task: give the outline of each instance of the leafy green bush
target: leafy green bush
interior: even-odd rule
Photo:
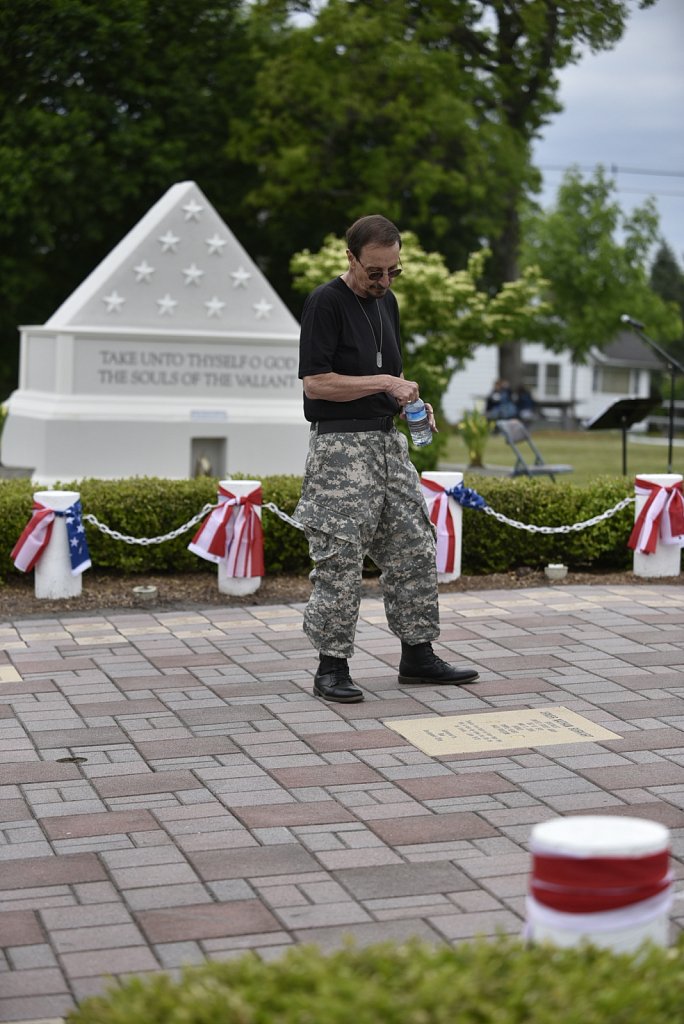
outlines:
[[[215,504],[217,499],[217,480],[209,478],[186,480],[168,480],[157,478],[133,478],[121,480],[87,479],[56,484],[55,489],[80,491],[84,514],[93,514],[100,523],[127,536],[149,538],[166,535],[188,521],[207,504]],[[215,566],[188,551],[187,547],[199,525],[176,538],[153,545],[133,545],[110,537],[91,524],[86,523],[86,534],[93,564],[98,570],[131,573],[160,572],[215,571]],[[264,510],[262,518],[264,533],[264,554],[268,572],[304,573],[310,569],[307,544],[302,532],[292,527],[270,511]],[[0,575],[7,576],[16,572],[9,560],[9,554],[30,517],[35,486],[26,479],[0,481],[0,546],[7,552]],[[293,512],[301,491],[301,478],[283,475],[265,478],[262,483],[263,501],[275,503],[287,515]]]
[[[510,938],[464,943],[455,948],[389,944],[363,949],[349,948],[328,957],[313,947],[297,947],[275,962],[264,963],[251,954],[232,961],[187,968],[178,981],[164,974],[130,979],[104,996],[89,998],[67,1017],[68,1024],[324,1024],[503,1024],[676,1024],[684,1014],[684,942],[669,950],[651,946],[634,955],[620,955],[588,946],[566,950],[542,946],[527,946]]]
[[[631,566],[632,554],[626,545],[633,520],[633,505],[610,519],[580,532],[552,535],[531,533],[502,524],[480,510],[464,509],[462,571],[466,576],[506,571],[519,566],[541,567],[550,562],[563,562],[573,569],[621,570]],[[216,503],[217,483],[216,479],[168,480],[156,478],[136,478],[112,481],[92,479],[60,484],[58,489],[79,490],[84,512],[123,535],[152,538],[172,532],[202,510],[204,505]],[[493,509],[515,520],[546,526],[569,525],[604,512],[627,496],[624,479],[600,478],[591,486],[532,479],[499,479],[466,475],[465,483],[478,491]],[[91,524],[86,524],[87,537],[94,567],[101,571],[133,573],[154,572],[216,571],[214,566],[186,549],[197,528],[157,545],[131,545],[107,536]],[[262,515],[266,572],[304,574],[311,568],[304,534],[265,508]],[[8,556],[30,517],[34,487],[27,479],[0,480],[0,546],[6,553],[0,576],[8,576],[15,571]],[[271,503],[290,516],[294,510],[301,490],[301,477],[281,475],[262,479],[263,503]]]
[[[493,516],[465,508],[463,516],[462,572],[468,576],[506,571],[519,566],[540,568],[551,562],[562,562],[574,571],[595,569],[620,571],[631,567],[633,555],[627,544],[634,517],[634,506],[630,505],[611,518],[583,530],[559,534],[534,533],[499,523]],[[464,483],[477,491],[495,511],[521,523],[553,527],[583,522],[612,508],[628,495],[623,478],[601,477],[588,486],[530,478],[502,479],[465,475]]]

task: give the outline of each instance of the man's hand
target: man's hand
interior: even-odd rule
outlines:
[[[439,432],[436,423],[433,408],[430,403],[425,402],[425,410],[427,415],[429,427],[433,433]],[[401,410],[401,418],[406,418],[405,410]]]
[[[387,393],[393,397],[403,406],[416,400],[419,396],[419,389],[418,384],[414,381],[409,381],[399,377],[389,377],[390,384],[386,389]]]
[[[428,420],[431,431],[434,433],[438,432],[434,415],[433,408],[430,404],[426,402],[425,405],[426,411],[428,416]]]

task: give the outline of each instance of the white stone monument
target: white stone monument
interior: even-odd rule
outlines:
[[[88,477],[111,478],[138,476],[186,478],[201,474],[222,477],[245,473],[258,478],[274,473],[303,473],[309,427],[303,416],[301,383],[298,379],[298,323],[195,183],[188,181],[173,186],[43,325],[21,328],[20,386],[10,397],[2,441],[1,464],[31,469],[33,480],[46,484]]]

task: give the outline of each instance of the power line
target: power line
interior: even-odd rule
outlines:
[[[660,191],[644,189],[628,188],[621,187],[618,185],[616,189],[620,193],[650,196],[661,197],[679,197],[684,198],[684,192],[678,191]]]
[[[607,169],[614,174],[629,174],[653,177],[654,176],[684,178],[684,171],[674,171],[662,169],[645,169],[621,167],[612,163]],[[576,168],[582,171],[594,171],[600,166],[606,166],[599,163],[592,165],[579,165],[575,164],[567,165],[537,165],[539,170],[546,171],[565,171]]]

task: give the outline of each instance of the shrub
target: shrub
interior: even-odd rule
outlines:
[[[551,562],[562,562],[572,569],[624,570],[632,565],[632,552],[626,545],[633,524],[634,510],[632,504],[609,519],[580,531],[557,534],[534,533],[502,524],[484,512],[465,509],[463,515],[462,572],[468,576],[506,571],[519,566],[539,568]],[[469,477],[467,473],[463,483],[474,488],[494,510],[522,523],[553,527],[583,522],[613,507],[627,496],[624,480],[610,477],[598,478],[590,486],[528,478],[505,479]]]
[[[563,950],[545,946],[526,946],[512,939],[501,938],[491,942],[480,940],[449,948],[409,943],[405,945],[381,945],[360,950],[351,947],[328,957],[313,947],[297,947],[276,961],[264,963],[251,954],[232,961],[187,968],[178,981],[164,974],[130,979],[104,996],[90,998],[67,1017],[68,1024],[320,1024],[509,1024],[673,1024],[681,1020],[684,1003],[684,943],[669,950],[650,946],[634,955],[620,955],[588,946]]]
[[[482,511],[464,509],[462,573],[472,575],[506,571],[519,566],[541,567],[550,562],[563,562],[573,569],[620,570],[631,566],[632,553],[626,546],[633,519],[632,505],[609,520],[580,532],[551,535],[531,533],[504,525]],[[85,514],[92,514],[103,524],[125,535],[151,538],[172,532],[217,499],[216,479],[170,480],[155,478],[134,478],[114,481],[90,479],[58,485],[59,489],[78,490]],[[533,479],[499,479],[466,475],[465,483],[476,489],[494,509],[517,521],[547,526],[567,525],[590,518],[614,506],[626,496],[624,479],[600,478],[590,486]],[[87,538],[94,567],[100,571],[133,573],[158,572],[215,571],[215,566],[186,550],[195,530],[157,545],[132,545],[112,538],[86,523]],[[262,515],[266,572],[304,574],[311,568],[304,534],[265,508]],[[0,576],[16,573],[8,556],[30,516],[34,486],[25,479],[0,480],[0,546],[6,553]],[[281,475],[262,479],[263,503],[271,503],[290,516],[294,510],[301,490],[301,477]]]

